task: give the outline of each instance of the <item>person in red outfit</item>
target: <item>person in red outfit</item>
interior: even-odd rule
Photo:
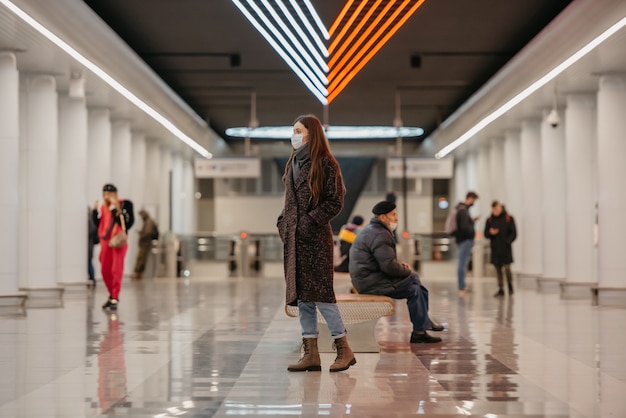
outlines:
[[[98,225],[98,233],[101,245],[100,260],[103,280],[109,292],[109,298],[102,308],[113,311],[117,310],[124,269],[124,260],[127,249],[127,243],[118,248],[112,248],[109,244],[110,239],[123,231],[127,232],[132,226],[134,222],[133,206],[131,201],[118,199],[117,188],[111,184],[106,184],[103,188],[103,203],[98,214],[98,201],[95,202],[92,214],[94,222]]]

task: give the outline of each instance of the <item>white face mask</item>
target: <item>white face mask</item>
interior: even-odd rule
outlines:
[[[389,225],[389,227],[391,231],[395,231],[397,227],[398,224],[395,222],[391,222]]]
[[[303,143],[303,134],[293,134],[291,137],[291,143],[293,148],[297,150],[298,149],[302,147]]]

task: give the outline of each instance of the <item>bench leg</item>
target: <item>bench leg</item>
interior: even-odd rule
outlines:
[[[350,324],[346,325],[348,341],[353,352],[358,353],[376,353],[380,352],[380,348],[375,338],[375,329],[378,319],[354,324]],[[325,353],[329,353],[334,352],[332,345],[333,342],[327,324],[323,323],[318,323],[319,330],[318,347],[320,352]]]

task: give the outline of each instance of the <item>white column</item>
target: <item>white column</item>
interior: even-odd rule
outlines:
[[[59,205],[57,189],[58,145],[58,101],[55,78],[50,75],[41,75],[26,79],[23,105],[24,113],[21,117],[21,141],[20,145],[21,161],[25,162],[25,166],[20,170],[23,177],[22,201],[20,207],[21,217],[20,228],[20,286],[28,290],[57,289],[57,216]]]
[[[106,184],[112,182],[111,175],[111,130],[110,111],[106,108],[96,108],[88,110],[87,169],[87,193],[89,206],[93,206],[93,201],[98,200],[100,205],[102,204],[102,187]],[[96,277],[101,278],[101,270],[99,260],[100,245],[94,246],[94,252],[92,260],[94,267]]]
[[[566,276],[566,218],[563,214],[566,206],[566,200],[565,191],[566,187],[565,154],[565,130],[563,120],[555,129],[546,120],[549,111],[545,111],[543,121],[541,125],[541,152],[542,194],[543,206],[542,210],[543,254],[543,278],[564,280]],[[560,112],[560,118],[564,120],[564,115]]]
[[[183,184],[183,157],[178,153],[174,153],[172,159],[172,212],[171,216],[172,220],[172,230],[179,234],[183,232],[183,210],[182,206]]]
[[[16,294],[18,290],[19,255],[18,254],[20,206],[19,195],[19,146],[20,142],[19,133],[19,74],[16,68],[16,59],[12,53],[2,52],[0,56],[0,105],[0,190],[2,190],[2,199],[0,199],[0,217],[3,223],[2,232],[0,236],[0,294]]]
[[[173,162],[172,157],[172,152],[168,147],[164,146],[160,151],[161,162],[160,167],[160,182],[162,191],[159,197],[159,224],[163,226],[163,230],[174,229],[170,222],[171,200],[170,192],[171,186],[171,182],[170,175],[172,171]]]
[[[598,287],[626,289],[626,265],[624,261],[624,237],[626,233],[626,188],[623,183],[626,176],[626,165],[624,161],[626,154],[626,144],[624,137],[626,130],[626,75],[601,76],[598,94],[597,130],[598,134],[598,238]]]
[[[183,229],[182,228],[184,234],[192,234],[196,232],[197,228],[197,206],[195,196],[195,177],[193,165],[193,160],[189,159],[184,159],[183,164]]]
[[[504,154],[504,138],[493,138],[490,147],[489,162],[491,186],[491,196],[493,200],[497,200],[505,204],[507,200],[505,181]]]
[[[158,216],[161,210],[159,206],[159,196],[164,193],[169,193],[168,189],[160,182],[160,167],[161,163],[160,158],[160,147],[157,141],[153,140],[146,140],[145,180],[144,205],[148,212],[156,216]],[[162,229],[159,224],[159,229]]]
[[[539,277],[542,273],[542,253],[543,249],[542,240],[542,199],[541,146],[541,131],[540,121],[528,120],[522,122],[521,139],[522,189],[523,207],[523,218],[524,222],[519,232],[524,235],[523,246],[524,255],[522,269],[523,274]]]
[[[522,188],[522,169],[520,155],[521,153],[520,132],[516,130],[510,130],[505,133],[504,148],[504,173],[506,193],[507,197],[505,203],[507,210],[515,219],[518,232],[517,240],[513,244],[513,252],[514,264],[512,267],[516,273],[522,271],[523,261],[523,241],[526,239],[521,230],[524,224],[523,209],[523,201],[521,192]]]
[[[477,159],[477,155],[476,151],[472,151],[468,153],[466,161],[466,170],[467,186],[467,190],[462,191],[462,200],[465,200],[465,196],[467,192],[471,190],[476,192],[480,197],[480,190],[478,190],[478,180]]]
[[[133,180],[131,176],[131,156],[132,148],[130,122],[125,120],[117,120],[113,122],[111,132],[111,181],[117,187],[120,198],[134,199],[130,195],[131,183]]]
[[[477,156],[478,183],[477,192],[479,198],[476,204],[477,208],[475,210],[479,217],[475,225],[476,232],[482,237],[486,218],[490,216],[492,199],[490,165],[490,149],[489,145],[483,145],[478,149]]]
[[[457,203],[462,201],[465,199],[465,195],[468,189],[467,182],[467,171],[466,167],[467,163],[467,156],[463,159],[455,159],[454,178],[454,190],[450,197],[450,208],[454,207]]]
[[[138,250],[138,235],[135,231],[139,231],[144,223],[139,215],[139,211],[145,208],[145,194],[146,184],[145,180],[146,176],[146,143],[145,136],[141,133],[133,132],[131,139],[131,182],[128,196],[132,201],[134,206],[135,224],[132,229],[130,236],[131,238],[126,259],[126,271],[130,272],[134,267]]]
[[[566,221],[566,237],[567,283],[587,283],[596,281],[593,253],[594,252],[593,235],[595,220],[595,173],[596,137],[597,139],[595,100],[592,95],[567,95],[567,104],[565,112],[565,125],[566,195],[565,213]]]
[[[58,253],[57,276],[59,283],[70,284],[87,283],[86,263],[89,207],[93,204],[87,200],[87,185],[85,173],[87,172],[87,112],[84,97],[76,98],[65,96],[60,100],[59,119],[59,174],[58,178],[59,202],[62,209],[58,213],[58,226],[57,243]]]

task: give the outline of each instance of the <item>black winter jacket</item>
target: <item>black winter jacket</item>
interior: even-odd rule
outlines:
[[[357,236],[350,250],[349,263],[349,271],[353,285],[359,293],[368,294],[387,295],[397,288],[411,280],[411,269],[404,266],[397,260],[395,240],[391,231],[385,224],[374,217],[370,222]]]
[[[503,265],[513,263],[512,246],[512,242],[516,239],[517,233],[514,218],[504,210],[500,215],[496,217],[492,215],[486,220],[485,227],[484,236],[490,240],[490,245],[491,251],[490,258],[490,262],[495,265]],[[493,235],[488,231],[492,228],[500,230],[497,234]]]
[[[473,240],[475,236],[474,221],[469,212],[469,207],[464,203],[459,203],[457,206],[457,211],[456,218],[457,228],[454,234],[457,243],[459,243],[471,239]]]

